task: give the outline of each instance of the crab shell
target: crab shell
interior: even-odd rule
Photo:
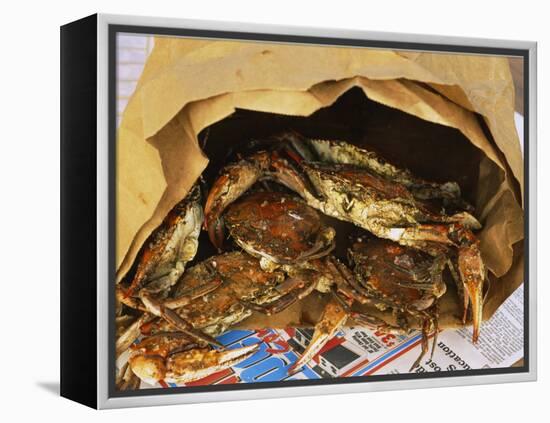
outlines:
[[[232,237],[240,247],[252,255],[263,259],[268,262],[279,264],[297,264],[310,259],[312,255],[330,249],[334,239],[335,233],[333,229],[324,225],[317,211],[295,196],[277,192],[255,192],[244,197],[230,205],[224,216],[225,223]]]
[[[360,240],[354,243],[349,252],[350,260],[354,265],[354,272],[358,280],[371,292],[373,297],[381,300],[381,308],[388,305],[395,309],[411,313],[426,310],[434,304],[446,291],[446,286],[442,278],[443,266],[438,266],[434,258],[415,249],[403,246],[391,241],[383,239],[373,239],[366,242]]]
[[[188,269],[175,287],[173,296],[177,298],[185,292],[200,288],[204,284],[220,282],[220,286],[211,292],[201,297],[194,299],[187,304],[175,310],[180,317],[191,324],[194,328],[216,337],[232,326],[247,318],[252,314],[252,310],[244,306],[241,301],[253,302],[257,304],[267,303],[276,299],[283,295],[275,288],[286,279],[284,273],[280,271],[268,272],[261,268],[258,260],[253,257],[241,252],[231,252],[212,257]],[[170,325],[164,321],[158,330],[170,330]]]
[[[198,238],[204,217],[202,208],[200,204],[201,196],[199,187],[195,185],[184,199],[175,205],[162,222],[152,233],[145,242],[136,259],[136,270],[125,294],[126,298],[136,293],[145,286],[152,292],[158,292],[168,289],[176,282],[183,272],[186,264],[194,258],[198,248]]]
[[[459,185],[455,182],[436,183],[424,180],[415,176],[407,168],[400,168],[389,162],[376,153],[343,141],[302,138],[293,143],[305,143],[310,150],[315,151],[315,156],[310,161],[317,159],[321,162],[339,164],[352,164],[371,171],[375,174],[404,186],[409,189],[414,197],[418,199],[440,198],[453,201],[466,209],[472,210],[461,198],[461,191]]]
[[[398,234],[392,234],[392,227],[414,226],[424,221],[429,221],[431,217],[428,210],[420,205],[403,185],[377,177],[366,170],[355,165],[343,164],[304,163],[303,167],[309,178],[324,200],[320,201],[313,198],[308,199],[308,203],[330,216],[356,224],[360,224],[366,229],[380,237],[395,239]]]

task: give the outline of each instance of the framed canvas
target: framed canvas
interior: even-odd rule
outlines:
[[[107,15],[97,14],[61,27],[61,395],[92,407],[105,408],[527,381],[536,379],[536,42],[526,42]]]

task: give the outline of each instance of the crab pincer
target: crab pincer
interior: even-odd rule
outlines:
[[[132,346],[129,360],[129,364],[133,372],[143,381],[150,384],[161,383],[185,383],[204,378],[219,371],[230,367],[248,358],[258,351],[259,343],[239,348],[219,350],[199,346],[191,341],[185,334],[176,332],[151,336]]]
[[[333,298],[325,307],[319,321],[316,325],[312,338],[306,349],[299,359],[292,365],[288,371],[290,375],[300,371],[303,367],[315,357],[326,344],[346,322],[349,316],[348,311],[343,308],[341,303]]]
[[[477,342],[479,337],[480,328],[483,316],[483,307],[484,297],[483,290],[487,274],[479,249],[479,241],[477,240],[473,243],[466,243],[466,245],[459,247],[458,258],[458,268],[460,273],[460,277],[465,289],[464,313],[463,322],[465,322],[466,312],[468,308],[468,302],[471,302],[471,307],[473,334],[472,338],[473,342]]]

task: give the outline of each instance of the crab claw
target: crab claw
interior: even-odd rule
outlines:
[[[291,375],[297,372],[317,355],[323,347],[335,334],[342,325],[344,325],[348,317],[348,313],[336,298],[332,298],[330,302],[326,306],[318,323],[316,324],[313,336],[309,344],[300,358],[294,363],[289,370],[289,374]]]
[[[473,331],[472,341],[476,343],[479,337],[479,333],[482,320],[483,306],[483,289],[486,273],[484,265],[480,255],[479,248],[475,245],[464,247],[460,247],[458,257],[458,266],[462,282],[465,288],[465,292],[471,304],[471,308]],[[469,301],[465,301],[465,313]]]
[[[154,384],[162,381],[170,383],[185,383],[201,379],[219,371],[232,366],[252,356],[259,349],[259,344],[254,344],[249,346],[228,350],[219,351],[206,348],[194,348],[184,351],[171,354],[165,358],[160,354],[136,354],[130,357],[129,363],[133,372],[143,381],[150,384]]]
[[[221,351],[205,349],[194,349],[184,352],[174,354],[167,359],[167,372],[165,380],[168,382],[183,383],[203,378],[209,375],[234,365],[245,360],[258,351],[260,344],[255,344],[235,349]]]
[[[269,154],[266,152],[258,152],[248,158],[227,166],[223,170],[221,175],[214,183],[207,198],[205,206],[205,216],[204,227],[208,232],[211,241],[219,250],[222,247],[224,238],[223,225],[221,217],[226,207],[237,199],[255,183],[269,167]]]
[[[207,222],[205,219],[205,227],[207,227],[208,234],[212,244],[216,247],[218,251],[221,251],[222,249],[225,237],[223,218],[216,218]]]

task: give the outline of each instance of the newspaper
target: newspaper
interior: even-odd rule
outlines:
[[[299,357],[311,339],[313,330],[288,328],[284,330],[266,329],[260,331],[234,330],[225,333],[216,339],[228,349],[260,343],[258,351],[252,356],[236,365],[199,380],[178,386],[189,386],[319,379],[409,373],[438,372],[510,367],[523,357],[523,285],[521,285],[498,310],[490,320],[483,323],[480,339],[476,345],[471,342],[471,328],[450,329],[439,332],[432,356],[430,351],[415,369],[410,368],[421,352],[421,334],[417,330],[407,336],[388,334],[360,327],[347,328],[338,332],[301,372],[289,375],[288,370]],[[140,388],[174,387],[179,385],[162,383],[154,386],[142,382]],[[119,360],[120,367],[127,358],[123,356]]]

